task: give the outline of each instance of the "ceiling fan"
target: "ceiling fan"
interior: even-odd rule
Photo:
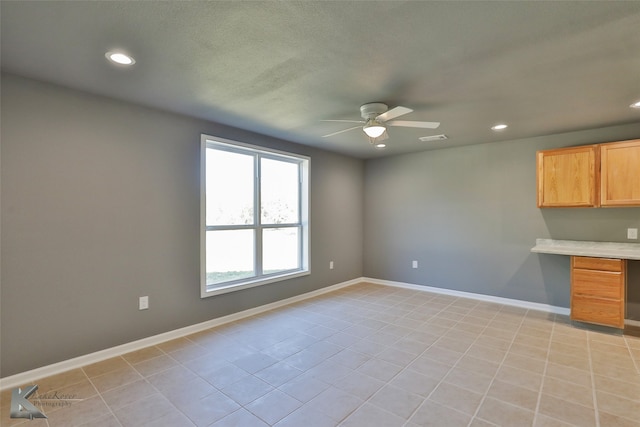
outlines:
[[[361,128],[373,144],[376,138],[386,139],[386,126],[393,126],[434,129],[440,125],[440,122],[411,121],[391,120],[414,111],[410,108],[399,106],[395,107],[389,110],[387,105],[383,103],[369,103],[361,105],[360,109],[361,116],[364,120],[357,121],[351,120],[321,120],[332,122],[359,123],[359,125],[322,136],[329,137],[356,129]]]

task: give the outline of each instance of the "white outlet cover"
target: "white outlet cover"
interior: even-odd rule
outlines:
[[[416,260],[415,259],[412,263],[412,268],[416,269],[417,267],[418,269],[418,261]]]
[[[627,238],[630,239],[638,239],[638,229],[636,228],[628,228],[627,231]]]
[[[330,261],[329,266],[330,269],[334,269],[334,262],[332,261]]]
[[[148,296],[144,296],[139,298],[139,310],[145,310],[149,308],[149,298]]]

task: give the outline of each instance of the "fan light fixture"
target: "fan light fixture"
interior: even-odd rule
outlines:
[[[363,131],[371,138],[376,138],[381,136],[385,132],[386,128],[379,122],[374,119],[369,119],[363,127]]]
[[[321,136],[324,138],[330,137],[354,130],[358,129],[362,129],[368,138],[371,145],[377,148],[384,148],[385,144],[381,142],[389,137],[386,133],[387,126],[394,126],[414,128],[433,129],[439,127],[440,123],[436,122],[393,120],[403,115],[413,112],[410,108],[399,106],[389,109],[386,104],[379,102],[375,102],[360,105],[360,114],[363,120],[321,120],[328,122],[357,123],[357,125]]]

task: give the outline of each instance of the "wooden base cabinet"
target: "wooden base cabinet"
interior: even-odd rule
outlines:
[[[626,260],[572,256],[571,261],[571,319],[578,321],[624,329],[626,274]]]

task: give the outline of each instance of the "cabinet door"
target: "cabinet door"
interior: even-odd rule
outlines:
[[[541,151],[537,152],[537,207],[593,207],[599,205],[598,189],[599,173],[599,151],[597,145],[583,146]]]
[[[600,145],[601,165],[601,206],[640,206],[640,140],[633,140],[621,142],[604,144]]]

